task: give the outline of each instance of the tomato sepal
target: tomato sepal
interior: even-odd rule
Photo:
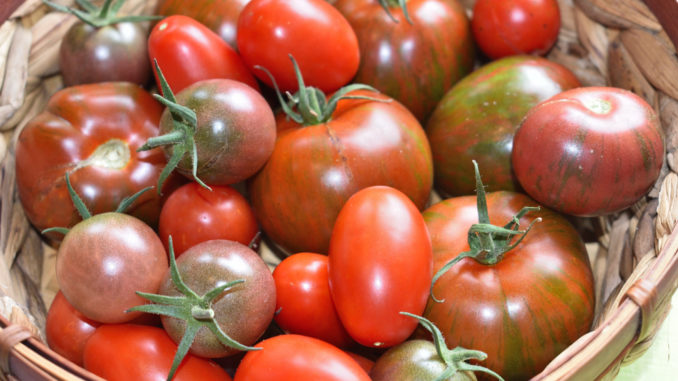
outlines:
[[[110,25],[123,22],[139,22],[159,20],[165,16],[148,15],[150,16],[140,15],[115,16],[126,0],[119,0],[113,4],[113,0],[106,0],[100,8],[88,0],[75,0],[85,11],[61,5],[48,0],[43,0],[43,3],[56,10],[62,12],[72,14],[82,21],[96,28],[99,28]]]

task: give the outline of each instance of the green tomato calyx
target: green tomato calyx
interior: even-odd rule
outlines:
[[[440,303],[444,300],[437,299],[433,293],[433,288],[438,279],[447,272],[450,268],[463,259],[469,257],[484,265],[495,265],[503,259],[505,253],[516,247],[525,237],[535,223],[540,222],[541,218],[534,219],[525,230],[519,230],[520,226],[519,219],[531,211],[538,211],[541,207],[524,207],[506,224],[502,227],[490,224],[485,190],[481,179],[477,162],[473,160],[476,181],[477,203],[479,222],[472,225],[468,232],[467,238],[470,250],[463,252],[445,264],[432,278],[430,293],[433,300]]]
[[[379,3],[388,15],[395,23],[399,22],[393,15],[391,12],[391,8],[401,8],[404,16],[407,22],[411,25],[413,24],[408,12],[407,7],[407,3],[406,5],[407,0],[378,0]]]
[[[58,11],[71,14],[77,17],[82,21],[96,28],[100,28],[106,26],[118,23],[127,22],[139,22],[162,19],[164,16],[139,16],[135,15],[123,16],[115,16],[126,0],[119,0],[114,3],[114,0],[106,0],[100,8],[95,5],[89,0],[75,0],[85,11],[67,7],[48,0],[43,0],[43,3]]]

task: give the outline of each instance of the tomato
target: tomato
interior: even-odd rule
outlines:
[[[475,40],[482,51],[490,58],[497,59],[506,56],[518,54],[532,54],[543,55],[553,46],[557,39],[560,27],[560,12],[557,0],[479,0],[474,5],[471,26]]]
[[[513,137],[522,120],[530,108],[542,101],[565,90],[580,86],[579,82],[569,70],[558,64],[539,57],[515,56],[495,61],[478,69],[458,83],[443,97],[426,125],[426,129],[433,153],[436,188],[444,195],[466,195],[475,193],[475,177],[470,161],[475,159],[483,170],[483,179],[489,190],[519,190],[520,186],[512,173],[511,160]]]
[[[174,252],[177,257],[189,248],[199,243],[214,239],[223,239],[235,241],[248,246],[257,235],[258,225],[253,212],[248,202],[240,193],[230,186],[213,186],[211,191],[194,182],[190,182],[177,189],[169,195],[160,213],[159,235],[168,250],[168,237],[172,235],[174,246]]]
[[[157,135],[162,108],[145,90],[132,84],[119,82],[84,85],[63,89],[52,96],[43,112],[31,120],[19,135],[16,147],[16,169],[18,193],[28,218],[38,230],[59,226],[71,227],[81,219],[69,199],[64,174],[68,170],[75,190],[81,196],[92,213],[96,214],[115,210],[120,201],[146,187],[155,185],[166,162],[162,150],[157,149],[141,152],[136,151],[149,138]],[[152,226],[156,226],[163,199],[155,192],[145,192],[128,212],[140,218]],[[164,191],[171,191],[176,184],[176,180],[167,181]]]
[[[369,374],[374,365],[374,361],[368,358],[353,352],[344,352],[346,353],[352,358]]]
[[[473,67],[474,51],[469,22],[463,7],[457,0],[410,0],[405,3],[412,23],[407,21],[401,8],[394,2],[387,2],[391,18],[377,0],[339,0],[334,4],[350,22],[356,33],[360,47],[361,62],[354,81],[370,85],[404,104],[422,123],[426,121],[437,103],[451,86],[471,71]]]
[[[488,260],[496,260],[495,264],[485,264],[471,257],[464,258],[455,264],[436,281],[432,291],[434,296],[444,302],[437,302],[429,298],[424,315],[441,330],[448,345],[475,349],[487,353],[487,358],[483,364],[508,380],[526,380],[540,372],[552,359],[590,329],[594,315],[594,282],[588,257],[583,243],[576,230],[560,215],[546,208],[532,212],[519,219],[521,229],[525,229],[533,219],[540,218],[517,246],[498,257],[487,255]],[[423,213],[433,243],[434,269],[436,274],[444,265],[469,249],[468,232],[471,225],[479,222],[476,196],[462,196],[445,200],[430,207]],[[501,226],[510,221],[522,208],[537,206],[536,202],[521,194],[501,191],[487,194],[486,199],[490,223]]]
[[[324,255],[312,253],[296,253],[282,260],[272,272],[276,287],[276,309],[275,322],[283,329],[288,332],[318,338],[339,347],[346,347],[353,343],[338,317],[330,292],[328,274],[328,258]]]
[[[236,51],[216,34],[208,28],[192,18],[181,15],[174,15],[166,18],[159,22],[152,30],[148,39],[148,46],[150,58],[157,61],[172,90],[177,93],[190,85],[202,80],[219,78],[230,79],[245,83],[255,89],[259,89],[258,84]],[[156,81],[159,88],[162,88],[156,72]]]
[[[416,320],[400,315],[401,311],[421,315],[426,304],[432,273],[432,255],[431,242],[421,213],[406,195],[392,187],[374,186],[358,191],[346,202],[338,216],[331,237],[329,252],[329,283],[332,297],[342,323],[351,337],[362,345],[373,347],[388,347],[401,343],[411,335],[417,326]]]
[[[516,133],[512,161],[516,176],[528,194],[548,206],[565,213],[581,216],[598,216],[612,213],[629,207],[648,192],[659,176],[664,158],[664,138],[659,119],[652,107],[640,97],[626,90],[600,87],[586,87],[564,92],[541,103],[530,111]]]
[[[166,380],[170,369],[177,346],[161,328],[128,324],[121,325],[106,325],[99,327],[90,339],[85,348],[84,357],[84,364],[86,369],[110,381],[151,381]],[[222,368],[210,361],[188,354],[179,369],[172,381],[196,381],[215,380],[230,381],[231,377]]]
[[[257,77],[271,87],[273,82],[263,71],[253,69],[257,64],[271,72],[281,90],[295,92],[298,88],[293,66],[288,58],[290,54],[297,60],[307,85],[319,88],[325,92],[335,91],[350,81],[358,69],[360,58],[360,52],[356,35],[351,26],[341,14],[330,4],[323,0],[253,0],[247,4],[241,13],[237,28],[237,45],[244,61]]]
[[[192,18],[206,26],[217,34],[233,48],[237,50],[236,43],[236,39],[237,21],[241,11],[250,0],[195,0],[188,2],[181,0],[162,0],[157,3],[156,13],[161,15],[168,16],[176,14],[184,15]]]
[[[85,345],[100,323],[87,318],[74,308],[66,299],[61,291],[59,291],[51,304],[46,317],[45,330],[45,335],[48,346],[57,353],[71,361],[77,365],[82,366],[84,349]]]
[[[270,380],[283,381],[312,380],[337,381],[352,381],[356,380],[369,381],[369,377],[359,364],[347,354],[336,347],[321,340],[301,335],[290,334],[275,336],[258,343],[255,345],[263,350],[247,352],[237,369],[234,377],[234,381],[266,381]]]
[[[68,301],[87,318],[104,323],[119,323],[129,321],[139,316],[139,312],[125,312],[130,308],[143,303],[144,299],[137,295],[135,291],[156,292],[168,267],[167,255],[159,238],[153,230],[137,218],[121,213],[110,212],[92,216],[75,225],[64,238],[58,250],[56,264],[56,277],[61,290]]]
[[[263,168],[249,183],[252,206],[264,232],[277,244],[289,252],[303,252],[327,253],[332,228],[341,208],[352,194],[363,188],[374,185],[388,185],[400,190],[410,197],[418,208],[423,209],[430,195],[433,171],[430,148],[424,132],[417,120],[405,107],[385,96],[372,92],[360,90],[348,94],[369,97],[382,101],[359,99],[341,99],[328,121],[306,126],[291,120],[281,113],[277,115],[278,137],[272,155]]]

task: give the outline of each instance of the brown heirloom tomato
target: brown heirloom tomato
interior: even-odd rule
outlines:
[[[370,85],[401,102],[423,123],[449,88],[472,70],[474,54],[473,44],[468,20],[463,7],[457,0],[409,0],[406,4],[411,23],[405,17],[402,9],[391,1],[387,2],[391,17],[377,0],[338,0],[335,5],[351,24],[356,32],[360,48],[361,62],[354,81]]]
[[[24,129],[19,136],[16,149],[16,168],[18,192],[27,217],[40,230],[51,227],[66,227],[74,225],[81,219],[70,200],[64,175],[67,170],[74,188],[94,215],[115,210],[123,198],[130,196],[146,187],[155,185],[166,161],[161,149],[137,152],[138,148],[149,138],[157,135],[162,108],[145,90],[133,84],[120,82],[84,85],[63,89],[52,96],[44,111],[33,119]],[[161,199],[157,192],[145,192],[128,211],[153,226],[157,224],[161,206]],[[171,187],[171,181],[166,183],[165,190]]]
[[[478,69],[458,83],[445,95],[434,111],[425,128],[433,151],[436,189],[447,195],[460,195],[473,194],[475,190],[475,179],[471,161],[475,159],[483,170],[483,179],[489,190],[518,190],[519,186],[512,173],[511,160],[513,137],[522,120],[530,108],[542,101],[565,90],[579,86],[579,82],[571,72],[562,66],[542,58],[526,56],[515,56],[498,60]]]

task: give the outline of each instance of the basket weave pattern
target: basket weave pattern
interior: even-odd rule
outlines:
[[[631,90],[645,98],[658,112],[666,135],[667,156],[660,178],[648,196],[624,212],[598,219],[581,219],[581,227],[595,237],[588,245],[596,281],[596,321],[592,331],[572,345],[549,365],[536,379],[545,380],[580,379],[612,379],[622,363],[636,359],[650,346],[653,337],[669,310],[671,296],[678,286],[678,174],[678,57],[668,32],[678,38],[678,25],[670,25],[665,29],[645,3],[638,0],[560,0],[562,25],[558,43],[547,57],[571,69],[584,85],[608,85]],[[57,60],[60,39],[76,19],[72,16],[49,11],[40,0],[26,0],[0,28],[0,314],[13,325],[24,326],[40,339],[46,311],[57,289],[54,273],[54,250],[42,241],[39,234],[26,220],[15,189],[13,145],[18,134],[28,121],[41,111],[52,94],[63,87]],[[93,379],[92,375],[55,359],[60,358],[32,340],[12,347],[0,346],[0,365],[5,372],[12,366],[12,373],[19,373],[11,356],[27,358],[49,379]],[[156,1],[128,0],[121,12],[133,14],[150,13]],[[657,11],[659,1],[647,1],[664,22],[669,16]],[[4,327],[0,334],[0,341],[10,334],[3,335],[8,329]],[[72,5],[73,0],[61,0],[61,4]],[[474,0],[464,0],[469,10]]]

